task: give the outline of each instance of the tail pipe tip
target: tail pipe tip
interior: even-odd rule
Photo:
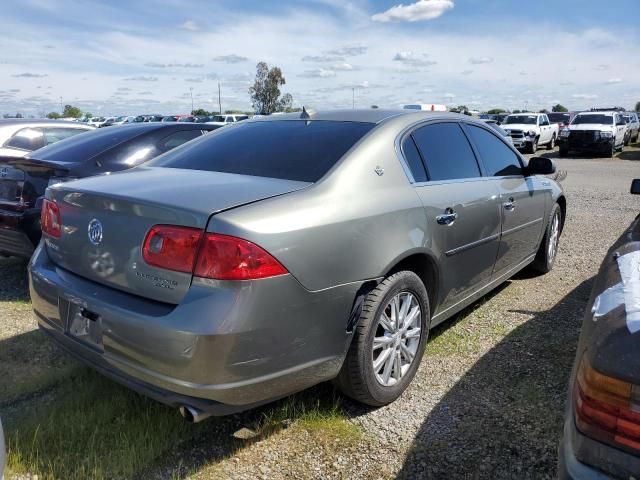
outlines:
[[[213,413],[205,412],[197,408],[185,405],[180,407],[179,411],[181,415],[187,422],[192,423],[197,423],[213,415]]]

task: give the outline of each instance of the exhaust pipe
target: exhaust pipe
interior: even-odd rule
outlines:
[[[180,413],[185,420],[190,423],[197,423],[203,420],[212,416],[214,414],[207,412],[205,412],[194,407],[188,406],[181,406],[179,409]]]

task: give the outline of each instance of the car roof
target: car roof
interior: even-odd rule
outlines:
[[[18,125],[27,127],[30,126],[53,125],[77,127],[86,127],[87,125],[83,123],[79,122],[65,121],[61,120],[45,119],[0,119],[0,127]]]
[[[300,112],[271,116],[253,117],[249,122],[280,121],[301,120],[340,121],[349,122],[360,122],[377,124],[388,120],[394,118],[402,117],[408,119],[459,119],[463,118],[468,119],[473,118],[469,116],[447,112],[425,111],[401,109],[344,109],[346,110],[309,111],[309,116],[307,117]]]

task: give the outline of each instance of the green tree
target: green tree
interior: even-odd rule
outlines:
[[[191,114],[197,116],[207,116],[213,114],[201,108],[199,108],[192,111]]]
[[[521,110],[517,109],[516,109],[511,112],[515,114],[522,113]]]
[[[281,92],[279,87],[287,83],[279,67],[274,67],[270,68],[266,62],[259,62],[256,67],[256,75],[254,83],[249,89],[249,93],[253,107],[257,113],[267,115],[277,111],[281,106],[281,100],[280,98]],[[291,99],[292,103],[292,98],[289,94],[286,100]]]
[[[46,117],[50,119],[57,119],[61,118],[59,113],[57,112],[51,112],[47,114]]]
[[[63,113],[62,112],[62,117],[69,118],[69,117],[74,118],[81,118],[82,116],[82,111],[78,108],[71,105],[65,105]]]
[[[487,114],[497,114],[506,113],[506,110],[505,110],[501,108],[494,108],[487,111]]]
[[[635,110],[636,112],[640,112],[640,101],[638,102],[637,102],[635,106]]]
[[[288,93],[285,93],[278,102],[277,111],[282,111],[286,112],[292,109],[293,99],[292,95]]]
[[[459,105],[459,106],[451,108],[450,111],[454,113],[465,113],[469,110],[468,109],[465,105]]]
[[[552,112],[568,112],[568,109],[562,105],[561,104],[557,104],[552,107]]]

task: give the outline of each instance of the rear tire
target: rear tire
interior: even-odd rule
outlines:
[[[351,344],[340,372],[334,382],[339,390],[346,395],[362,403],[376,407],[386,405],[394,401],[402,394],[414,377],[423,355],[427,341],[430,322],[430,307],[426,289],[420,278],[412,271],[401,271],[388,277],[367,295]],[[407,305],[404,318],[402,314],[404,305]],[[393,304],[395,300],[397,306],[395,310]]]
[[[558,246],[562,228],[562,212],[559,205],[556,203],[551,210],[545,233],[542,240],[535,258],[531,266],[532,270],[540,274],[545,274],[552,270],[556,259]]]
[[[551,139],[547,146],[547,148],[553,150],[555,147],[556,138],[555,134],[553,134]]]

